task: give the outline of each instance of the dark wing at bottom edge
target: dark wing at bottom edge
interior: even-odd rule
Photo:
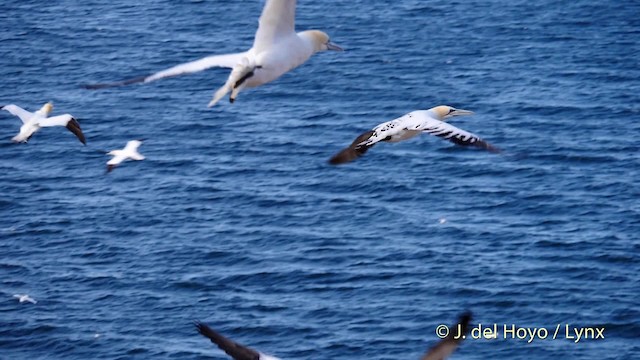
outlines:
[[[449,357],[457,348],[462,340],[464,335],[467,333],[472,314],[468,311],[461,315],[457,324],[452,326],[448,336],[439,342],[428,351],[420,360],[443,360]],[[453,338],[459,335],[457,339]]]
[[[259,360],[260,355],[257,351],[237,343],[225,337],[212,329],[204,323],[196,322],[195,324],[200,334],[208,338],[222,350],[234,359],[237,360]]]

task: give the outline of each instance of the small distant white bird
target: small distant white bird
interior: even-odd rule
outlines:
[[[160,79],[185,74],[197,72],[215,67],[224,67],[233,69],[226,82],[214,95],[213,100],[209,103],[209,107],[214,105],[223,97],[231,91],[229,100],[232,104],[241,90],[259,86],[277,79],[282,75],[306,62],[314,53],[328,50],[343,51],[341,47],[331,42],[327,34],[318,30],[312,30],[295,33],[295,20],[296,0],[267,0],[262,12],[252,48],[245,52],[221,55],[213,55],[192,62],[181,64],[154,74],[112,83],[86,85],[85,88],[94,89],[125,85],[142,82],[146,83]]]
[[[379,142],[398,142],[412,138],[422,133],[428,133],[445,139],[459,145],[479,147],[492,152],[499,152],[499,150],[472,133],[465,131],[447,123],[446,120],[454,116],[473,115],[471,111],[453,108],[449,106],[442,105],[426,110],[414,111],[396,119],[381,124],[357,137],[350,146],[341,151],[329,160],[330,164],[336,165],[352,161],[363,155],[370,148]]]
[[[29,296],[30,295],[24,294],[22,295],[18,294],[14,294],[13,297],[19,299],[20,304],[21,303],[25,302],[29,302],[33,304],[35,304],[38,302]]]
[[[255,350],[235,342],[225,337],[212,329],[204,323],[196,322],[196,326],[200,334],[210,339],[212,343],[216,344],[218,347],[235,360],[280,360],[279,358],[261,353]]]
[[[75,135],[82,143],[86,145],[86,140],[78,122],[72,115],[68,114],[60,115],[52,117],[47,117],[53,109],[53,104],[49,101],[39,110],[34,113],[29,112],[14,104],[3,106],[2,109],[7,111],[21,119],[23,123],[18,134],[11,139],[15,142],[21,142],[25,143],[42,127],[64,126]]]
[[[449,329],[449,333],[439,342],[428,350],[420,360],[443,360],[448,358],[457,348],[464,339],[469,328],[469,323],[472,316],[471,312],[466,312],[461,315],[457,324],[452,326]]]
[[[114,157],[107,162],[107,172],[111,172],[115,167],[124,161],[128,159],[135,160],[143,160],[146,158],[138,152],[137,149],[142,143],[142,140],[132,140],[127,142],[126,146],[120,150],[112,150],[106,154]]]

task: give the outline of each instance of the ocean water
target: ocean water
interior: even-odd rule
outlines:
[[[452,324],[465,309],[473,312],[472,325],[548,329],[548,338],[527,338],[467,339],[451,359],[635,359],[640,351],[640,145],[640,4],[636,1],[421,1],[417,0],[298,2],[297,29],[322,29],[348,51],[316,54],[308,63],[266,86],[241,93],[236,103],[206,107],[214,90],[224,83],[228,70],[218,69],[143,85],[91,91],[80,85],[143,75],[210,54],[243,51],[251,46],[262,1],[55,1],[3,1],[0,10],[0,101],[35,110],[48,100],[55,104],[54,114],[71,113],[77,117],[88,139],[85,148],[64,128],[43,129],[26,144],[11,144],[20,122],[5,111],[0,118],[0,359],[223,359],[227,356],[195,331],[193,320],[201,320],[237,341],[285,359],[416,359],[438,339],[434,331],[439,324]],[[445,103],[476,112],[474,116],[454,119],[453,124],[475,133],[504,151],[500,155],[459,147],[430,136],[375,147],[357,162],[335,168],[326,160],[362,132],[405,113]],[[126,163],[106,176],[104,150],[116,149],[135,138],[147,139],[139,150],[148,160]],[[566,327],[604,329],[604,339],[566,339]],[[38,304],[19,303],[12,294],[30,294]],[[558,324],[562,330],[556,339],[551,338]]]

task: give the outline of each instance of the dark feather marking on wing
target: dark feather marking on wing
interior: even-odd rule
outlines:
[[[208,338],[222,350],[234,359],[237,360],[259,360],[260,355],[257,351],[237,343],[225,337],[212,329],[204,323],[196,322],[195,324],[200,334]]]
[[[352,142],[350,146],[342,150],[332,157],[329,161],[330,164],[335,165],[343,164],[354,160],[360,157],[366,153],[368,149],[376,144],[368,145],[359,145],[363,142],[369,139],[376,131],[371,130],[364,133],[359,136]]]
[[[255,70],[258,69],[262,69],[262,66],[255,66],[253,69],[243,76],[234,84],[233,88],[235,89],[242,85],[246,80],[254,76],[255,74]]]
[[[435,136],[440,137],[461,146],[473,146],[487,150],[491,152],[498,153],[501,151],[487,142],[478,137],[474,135],[467,137],[463,136],[465,135],[458,134],[453,130],[449,130],[443,129],[437,127],[429,128],[422,130]]]

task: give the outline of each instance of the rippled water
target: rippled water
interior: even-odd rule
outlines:
[[[347,52],[318,54],[303,66],[264,87],[243,92],[236,103],[205,108],[213,91],[225,81],[227,71],[220,69],[139,86],[88,92],[80,84],[116,80],[152,72],[209,54],[242,51],[250,46],[263,2],[257,1],[70,1],[33,1],[7,2],[0,6],[0,101],[34,110],[50,99],[56,106],[54,114],[69,112],[78,118],[89,141],[85,148],[65,129],[43,129],[26,145],[11,144],[20,122],[5,111],[1,113],[0,144],[0,359],[198,359],[225,357],[195,331],[191,320],[202,320],[238,341],[286,359],[416,359],[436,340],[435,326],[452,323],[465,308],[474,312],[474,323],[553,328],[558,324],[605,328],[605,340],[467,340],[453,359],[529,359],[534,358],[633,359],[640,350],[640,240],[640,165],[637,135],[640,130],[640,3],[633,1],[365,1],[299,2],[297,29],[323,28]],[[428,135],[398,144],[382,144],[348,166],[330,167],[325,161],[362,131],[410,111],[444,103],[477,112],[453,122],[505,150],[501,155],[460,148]],[[140,150],[148,160],[124,165],[106,176],[103,149],[121,148],[128,139],[148,138]],[[29,293],[38,304],[19,303],[12,294]]]

